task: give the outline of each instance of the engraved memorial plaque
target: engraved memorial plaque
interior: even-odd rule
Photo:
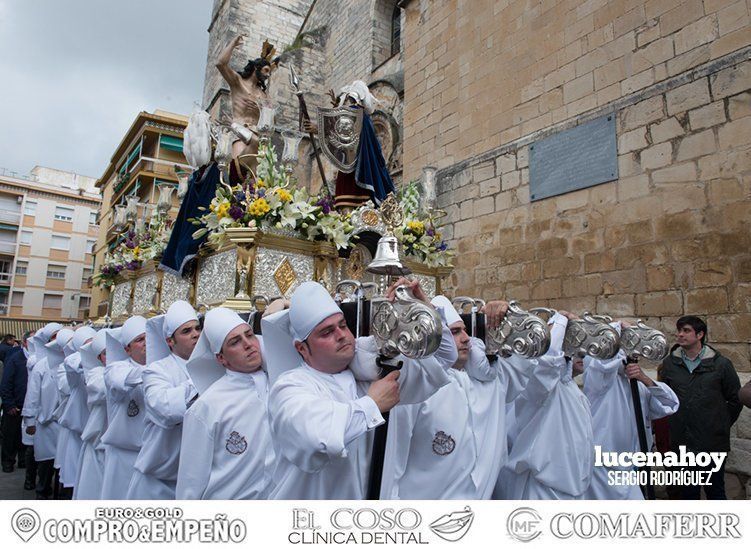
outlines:
[[[617,148],[615,123],[616,115],[612,113],[569,129],[562,131],[531,144],[529,148],[530,183],[530,200],[534,201],[615,180],[618,176]]]

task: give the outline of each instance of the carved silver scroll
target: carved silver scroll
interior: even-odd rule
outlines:
[[[588,355],[598,359],[606,360],[614,357],[619,350],[620,338],[617,331],[609,325],[613,318],[602,315],[591,315],[586,311],[581,319],[568,320],[563,346],[564,353],[568,356],[581,356]]]
[[[431,306],[421,301],[417,300],[405,286],[399,286],[396,290],[396,297],[393,303],[383,298],[374,298],[371,303],[371,317],[370,330],[376,341],[381,353],[391,359],[400,353],[409,358],[422,358],[433,354],[439,347],[442,336],[442,320],[438,312]]]
[[[621,331],[620,342],[620,348],[629,356],[639,356],[651,361],[660,362],[669,354],[669,346],[666,336],[661,332],[644,324],[641,320],[638,320],[635,326],[626,327]]]

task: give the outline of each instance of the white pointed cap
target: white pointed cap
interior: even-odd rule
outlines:
[[[120,341],[124,347],[142,334],[144,334],[146,329],[146,319],[141,316],[133,316],[126,320],[122,327],[120,334]]]
[[[238,326],[248,324],[235,312],[228,308],[218,307],[207,312],[204,322],[203,331],[186,365],[189,375],[200,395],[216,381],[224,375],[225,371],[224,367],[217,361],[216,356],[221,350],[224,341],[229,333]]]
[[[438,310],[442,310],[443,316],[447,325],[451,325],[462,320],[459,314],[448,298],[442,295],[437,295],[431,300],[431,304]]]

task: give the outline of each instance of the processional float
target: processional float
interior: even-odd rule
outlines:
[[[305,239],[289,229],[263,226],[225,228],[225,243],[215,249],[204,248],[199,252],[194,270],[186,278],[158,269],[159,257],[143,263],[139,269],[124,271],[113,280],[107,314],[97,324],[118,324],[134,313],[149,317],[163,312],[176,300],[187,300],[201,312],[220,305],[238,311],[260,333],[260,314],[274,299],[288,298],[300,284],[313,279],[329,289],[355,336],[373,336],[379,350],[378,364],[382,376],[404,365],[398,358],[422,359],[438,351],[442,335],[442,319],[433,307],[417,299],[406,286],[397,287],[393,300],[386,299],[386,290],[397,277],[408,275],[418,280],[429,298],[442,293],[442,279],[452,271],[451,266],[430,266],[415,259],[405,259],[395,231],[404,224],[404,211],[393,193],[378,208],[369,203],[353,211],[349,219],[358,242],[343,254],[329,241]],[[519,302],[509,299],[507,312],[498,325],[489,326],[483,312],[484,300],[461,295],[452,301],[472,336],[484,341],[489,360],[513,354],[528,358],[542,357],[550,348],[549,320],[557,311],[540,307],[525,310]],[[621,348],[632,362],[638,359],[660,360],[668,354],[666,336],[640,322],[617,333],[608,316],[584,314],[581,319],[569,320],[563,344],[566,357],[587,356],[605,360],[614,358]],[[387,422],[377,429],[367,498],[379,499],[389,413],[383,414]],[[231,156],[230,128],[213,127],[211,133],[216,143],[214,156],[220,170],[222,185],[229,181]],[[427,170],[422,182],[423,210],[434,210],[436,193],[432,170]],[[641,448],[648,451],[636,379],[630,381]],[[297,140],[285,148],[284,161],[288,178],[297,159],[298,132],[284,132]],[[273,124],[267,121],[256,128],[262,140],[269,146]],[[306,117],[307,111],[296,74],[291,70],[291,81]],[[325,190],[330,194],[318,151],[313,147]],[[182,195],[186,191],[181,174]],[[650,485],[648,497],[654,497]]]

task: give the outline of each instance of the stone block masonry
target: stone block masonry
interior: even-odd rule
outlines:
[[[463,294],[523,299],[529,303],[579,311],[586,309],[625,318],[640,317],[672,334],[676,317],[695,313],[707,319],[713,344],[733,361],[739,371],[751,372],[751,198],[751,114],[747,108],[730,108],[751,96],[751,61],[742,59],[712,65],[685,81],[629,97],[617,111],[619,180],[529,204],[528,147],[532,137],[439,172],[438,206],[450,213],[445,232],[459,252],[449,285]]]

